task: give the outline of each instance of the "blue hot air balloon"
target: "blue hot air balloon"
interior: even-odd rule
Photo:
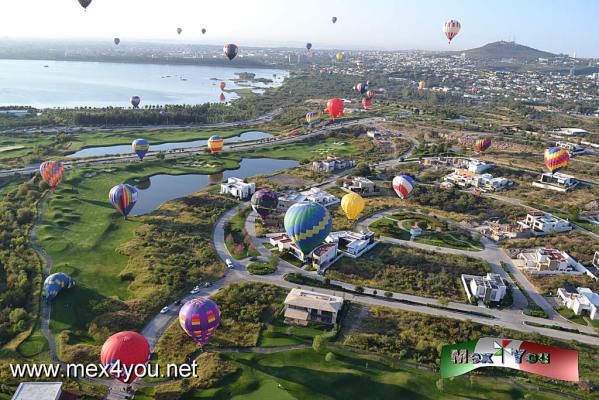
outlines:
[[[122,214],[127,217],[130,212],[133,208],[137,201],[138,194],[137,189],[133,186],[126,184],[121,184],[112,188],[109,193],[109,199],[114,207]]]
[[[49,275],[44,282],[44,290],[47,300],[53,300],[58,294],[61,290],[73,288],[75,284],[74,280],[66,274],[60,272]]]
[[[298,247],[304,254],[308,254],[321,245],[331,231],[332,225],[332,219],[327,209],[318,203],[312,202],[302,202],[292,205],[287,211],[284,218],[284,224],[286,232],[289,237]]]
[[[144,157],[149,150],[149,142],[145,139],[135,139],[132,143],[132,149],[137,155],[140,159],[142,161]]]

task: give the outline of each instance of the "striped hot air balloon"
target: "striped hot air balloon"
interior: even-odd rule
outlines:
[[[207,143],[208,147],[210,150],[212,154],[219,153],[223,150],[224,140],[219,136],[215,135],[210,137]]]
[[[443,26],[443,31],[449,42],[450,44],[452,40],[457,34],[458,34],[461,28],[461,25],[459,21],[455,20],[448,20]]]
[[[179,313],[179,322],[182,329],[197,343],[203,346],[207,343],[209,339],[216,331],[220,323],[220,310],[216,303],[209,299],[195,298],[184,304]]]
[[[129,384],[133,382],[137,377],[136,370],[138,365],[146,365],[150,357],[150,346],[146,338],[137,332],[127,331],[122,331],[111,336],[106,340],[101,349],[100,359],[103,366],[112,366],[118,363],[116,367],[108,370],[112,377],[124,383]],[[131,374],[126,374],[124,370],[130,370]]]
[[[392,182],[393,188],[399,197],[403,199],[407,198],[412,191],[415,186],[415,182],[413,178],[407,175],[399,175],[394,178]]]
[[[44,292],[47,300],[53,300],[58,294],[61,290],[73,288],[75,284],[74,280],[66,274],[60,272],[49,275],[44,282]]]
[[[559,148],[551,147],[553,148],[546,149],[544,155],[544,162],[547,168],[552,174],[566,167],[569,163],[570,155],[566,150]]]
[[[490,138],[480,138],[475,141],[474,147],[477,151],[482,153],[483,152],[489,149],[492,144],[492,142]]]
[[[321,117],[321,114],[318,112],[310,112],[306,114],[306,120],[309,125],[313,125],[319,122]]]
[[[362,104],[363,108],[367,110],[371,108],[372,104],[372,99],[370,98],[365,98],[363,99],[362,100]]]
[[[145,139],[137,139],[132,142],[132,150],[136,153],[140,160],[143,160],[144,156],[145,156],[149,149],[149,142]]]
[[[61,161],[46,161],[39,166],[40,173],[44,181],[49,184],[49,185],[53,192],[57,186],[61,183],[64,173],[64,167]]]
[[[254,211],[259,214],[262,218],[266,217],[276,210],[278,205],[278,198],[277,193],[271,190],[267,189],[260,189],[254,193],[251,199],[251,204]]]
[[[134,108],[139,108],[139,106],[141,102],[141,98],[138,96],[132,96],[130,100],[131,103]]]
[[[133,208],[137,201],[138,192],[136,188],[130,185],[126,184],[121,184],[112,188],[109,193],[109,199],[114,207],[126,218],[129,214]]]
[[[327,209],[318,203],[312,202],[300,202],[291,206],[287,211],[284,218],[284,224],[286,232],[289,237],[298,247],[304,254],[309,254],[316,248],[320,246],[331,231],[332,225],[332,219]]]
[[[363,198],[357,193],[352,192],[344,195],[341,200],[341,208],[344,212],[348,220],[356,220],[361,213],[365,207],[365,202]]]

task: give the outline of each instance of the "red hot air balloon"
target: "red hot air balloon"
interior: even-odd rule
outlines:
[[[327,102],[327,106],[325,110],[332,118],[341,117],[344,115],[344,103],[341,99],[337,98],[332,98],[334,99],[329,99]]]
[[[371,108],[372,104],[372,99],[370,98],[365,98],[362,100],[362,104],[363,108],[367,110]]]
[[[225,82],[221,82],[220,85],[221,92],[222,90],[223,92],[226,86],[226,83]]]
[[[59,185],[62,180],[64,173],[64,168],[63,164],[59,161],[46,161],[39,166],[40,173],[44,181],[49,184],[49,185],[53,192],[58,185]]]
[[[459,21],[455,20],[448,20],[443,26],[443,32],[447,38],[449,42],[450,44],[452,40],[457,34],[458,34],[461,28],[461,25]]]
[[[150,347],[146,338],[138,333],[130,331],[124,331],[115,334],[108,338],[102,347],[100,357],[102,365],[109,365],[114,366],[114,370],[108,372],[116,379],[124,383],[129,384],[133,382],[137,377],[136,370],[145,368],[135,366],[145,366],[149,360],[150,352]],[[131,372],[128,377],[125,371],[131,369]]]

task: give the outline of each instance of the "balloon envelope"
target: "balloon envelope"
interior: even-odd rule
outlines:
[[[343,116],[344,114],[344,103],[341,99],[335,98],[327,100],[327,106],[325,110],[330,116],[334,118]]]
[[[332,18],[331,17],[332,23],[336,23],[338,19],[336,19],[338,18],[334,16]]]
[[[209,338],[215,333],[220,323],[220,310],[215,302],[209,299],[195,298],[184,304],[179,313],[179,322],[182,329],[197,343],[204,345],[208,342]]]
[[[132,368],[132,372],[129,380],[124,373],[118,374],[112,374],[113,378],[127,384],[132,383],[137,377],[134,366],[139,365],[145,365],[149,361],[150,353],[150,347],[146,338],[138,333],[130,331],[123,331],[110,336],[103,345],[101,351],[100,360],[103,365],[113,365],[120,362],[120,370]]]
[[[307,113],[305,118],[309,125],[310,124],[315,124],[319,122],[321,117],[321,114],[318,112],[311,112]]]
[[[461,25],[459,21],[455,20],[450,20],[445,23],[443,27],[443,31],[449,42],[450,44],[452,40],[457,34],[458,34],[461,28]]]
[[[368,90],[366,93],[366,97],[370,99],[371,99],[375,96],[375,92],[372,90]]]
[[[138,108],[141,102],[141,98],[138,96],[132,96],[130,102],[131,100],[131,103],[134,108]]]
[[[114,41],[115,45],[119,45],[120,43],[120,39],[118,38],[114,38]]]
[[[344,59],[345,58],[345,54],[343,53],[337,53],[335,57],[336,57],[336,59],[340,61]]]
[[[372,99],[370,98],[364,98],[362,101],[362,105],[365,110],[370,109],[372,105]]]
[[[306,45],[307,50],[310,50],[312,47],[312,43],[308,42]]]
[[[226,86],[226,83],[224,82],[220,82],[220,85],[219,85],[222,92],[225,88]]]
[[[224,54],[228,57],[229,60],[231,60],[236,57],[236,56],[238,53],[238,46],[234,44],[226,44],[225,46],[224,44],[223,50]]]
[[[393,188],[399,197],[402,199],[406,199],[415,186],[415,181],[410,176],[406,175],[399,175],[394,178],[392,184]]]
[[[204,34],[206,33],[206,29],[204,28],[203,27],[201,31],[203,35]]]
[[[78,0],[79,4],[85,9],[91,4],[92,0]]]
[[[553,147],[545,150],[544,157],[544,161],[547,168],[552,174],[566,167],[569,163],[570,158],[569,154],[566,150],[559,148]]]
[[[182,32],[182,28],[177,28],[177,33],[180,35]]]
[[[126,217],[131,211],[135,205],[137,201],[138,192],[136,188],[130,185],[126,184],[121,184],[112,188],[109,193],[109,199],[114,207],[122,214]]]
[[[214,136],[210,137],[207,143],[209,149],[210,149],[211,153],[218,153],[222,151],[224,143],[224,140],[219,136]]]
[[[492,142],[490,138],[480,138],[476,140],[474,145],[475,149],[479,152],[483,152],[490,148],[492,144]]]
[[[304,254],[308,254],[321,245],[331,231],[332,225],[332,219],[327,209],[318,203],[312,202],[301,202],[293,205],[287,210],[284,219],[284,224],[286,232],[289,237]]]
[[[61,182],[64,174],[64,167],[61,161],[46,161],[40,165],[39,169],[43,180],[47,182],[53,191]]]
[[[136,153],[140,160],[143,160],[144,156],[145,156],[149,149],[149,142],[145,139],[137,139],[132,142],[132,150]]]
[[[344,212],[346,216],[349,220],[353,220],[357,219],[365,207],[365,202],[363,198],[359,194],[352,192],[353,193],[348,193],[343,196],[341,202],[341,208]]]
[[[277,193],[271,190],[267,189],[260,189],[254,193],[251,199],[251,204],[254,211],[259,214],[262,218],[266,217],[276,210],[278,205],[278,198]]]
[[[75,284],[74,280],[66,274],[60,272],[49,275],[44,282],[44,292],[47,300],[53,300],[58,294],[61,290],[73,288]]]

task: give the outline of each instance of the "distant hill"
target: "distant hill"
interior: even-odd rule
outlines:
[[[465,52],[468,57],[479,59],[499,60],[502,59],[512,59],[520,61],[535,61],[539,58],[552,58],[556,56],[555,54],[539,50],[513,42],[501,41],[490,43],[478,48],[467,50]]]

